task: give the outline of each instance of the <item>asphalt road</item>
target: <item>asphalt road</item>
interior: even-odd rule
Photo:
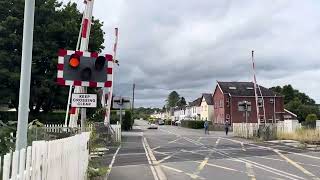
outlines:
[[[210,132],[210,135],[205,135],[203,130],[196,130],[172,126],[161,126],[156,130],[151,130],[147,129],[148,125],[145,121],[136,121],[135,131],[124,133],[121,146],[118,152],[114,157],[114,161],[109,178],[112,180],[132,180],[136,179],[143,180],[160,180],[167,179],[178,180],[193,179],[242,180],[269,179],[278,180],[282,179],[299,180],[307,179],[320,180],[320,152],[314,152],[272,143],[258,143],[242,139],[232,137],[232,133],[227,136],[222,132]]]

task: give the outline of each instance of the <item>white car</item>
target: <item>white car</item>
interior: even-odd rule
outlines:
[[[158,129],[158,126],[156,124],[152,123],[151,123],[148,128],[149,129]]]
[[[175,125],[180,125],[181,124],[181,120],[177,120],[179,121],[175,121]]]

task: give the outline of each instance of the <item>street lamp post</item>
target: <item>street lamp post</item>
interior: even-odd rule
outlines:
[[[35,4],[35,0],[25,0],[24,18],[23,35],[22,53],[21,68],[20,85],[19,96],[18,119],[17,129],[16,144],[16,150],[20,150],[27,147],[27,130],[29,111],[30,89],[31,70],[32,60],[33,39],[34,17]]]

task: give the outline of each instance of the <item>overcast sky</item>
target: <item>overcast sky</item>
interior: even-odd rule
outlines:
[[[132,82],[136,83],[136,106],[155,107],[162,107],[169,92],[175,90],[189,102],[207,92],[213,92],[217,81],[252,81],[251,58],[251,50],[255,50],[256,69],[258,83],[266,87],[289,84],[303,92],[309,95],[319,103],[320,99],[320,20],[320,0],[262,0],[256,1],[248,0],[122,0],[95,0],[93,15],[104,22],[103,28],[106,33],[105,52],[111,52],[114,38],[113,33],[115,27],[119,28],[118,58],[120,63],[115,75],[115,94],[131,95]],[[79,9],[83,9],[82,0],[71,0],[79,4]]]

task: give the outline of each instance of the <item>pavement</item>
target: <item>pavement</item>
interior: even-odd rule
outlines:
[[[168,179],[177,180],[202,179],[234,180],[247,180],[266,179],[278,180],[282,179],[299,180],[320,180],[320,152],[316,151],[306,150],[284,144],[269,142],[255,142],[248,140],[233,137],[231,132],[227,137],[223,132],[213,132],[211,131],[209,135],[205,135],[203,130],[198,130],[172,126],[161,126],[156,130],[151,130],[147,129],[148,125],[145,121],[136,120],[133,131],[123,133],[122,142],[120,148],[113,155],[113,164],[108,179],[115,180],[164,180]]]

